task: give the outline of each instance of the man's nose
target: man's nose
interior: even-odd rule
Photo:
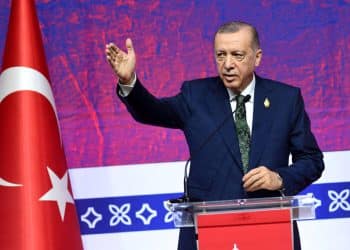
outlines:
[[[234,60],[232,56],[228,55],[225,59],[224,63],[224,67],[227,69],[233,68],[235,67]]]

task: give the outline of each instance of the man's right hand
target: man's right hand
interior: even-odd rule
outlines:
[[[135,75],[136,56],[134,50],[131,39],[129,37],[126,42],[127,53],[118,48],[114,43],[110,43],[106,45],[106,49],[105,51],[107,60],[111,66],[113,70],[119,79],[121,84],[130,84],[132,81]]]

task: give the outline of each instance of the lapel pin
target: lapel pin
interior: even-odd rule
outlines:
[[[269,108],[270,106],[270,102],[268,98],[266,97],[264,101],[264,106],[265,108]]]

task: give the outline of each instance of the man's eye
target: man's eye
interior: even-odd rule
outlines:
[[[233,56],[236,60],[241,61],[245,58],[245,55],[240,53],[237,53],[233,54]]]

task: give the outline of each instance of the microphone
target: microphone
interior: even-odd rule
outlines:
[[[190,202],[190,200],[188,190],[188,173],[187,175],[189,163],[191,162],[191,159],[195,157],[202,149],[212,138],[222,127],[231,116],[235,113],[237,109],[237,104],[236,107],[234,111],[228,113],[226,117],[220,123],[208,136],[200,145],[192,155],[188,159],[185,164],[184,173],[184,195],[181,197],[174,199],[169,200],[170,203],[175,203]],[[246,95],[243,100],[244,104],[249,101],[251,97],[250,95]],[[234,100],[236,99],[234,98],[230,99],[230,103]]]

